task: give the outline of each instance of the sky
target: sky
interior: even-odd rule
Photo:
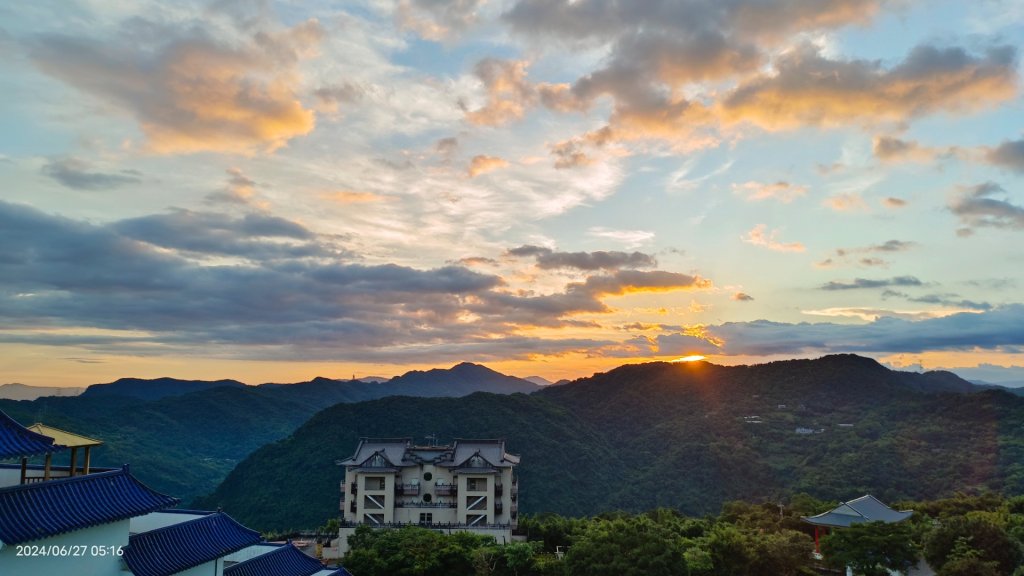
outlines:
[[[628,363],[701,355],[724,365],[855,352],[904,369],[947,369],[992,381],[1024,381],[1024,109],[1021,91],[1024,0],[520,0],[174,1],[46,0],[0,7],[0,382],[76,386],[122,377],[236,378],[251,383],[392,374],[471,360],[521,377],[574,378]]]

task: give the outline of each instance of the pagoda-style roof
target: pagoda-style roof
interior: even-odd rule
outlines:
[[[325,569],[320,561],[304,553],[289,542],[273,551],[255,557],[224,569],[224,576],[311,576]]]
[[[53,439],[56,445],[69,448],[98,446],[103,444],[102,441],[76,434],[40,423],[36,423],[26,428],[29,430]]]
[[[914,511],[896,511],[869,494],[856,499],[842,503],[832,510],[813,516],[801,518],[806,522],[817,526],[836,527],[848,527],[856,523],[875,522],[896,523],[904,521],[912,515]]]
[[[212,561],[257,543],[262,539],[259,533],[243,526],[226,514],[218,512],[203,517],[130,536],[128,546],[124,548],[123,558],[128,567],[135,576],[168,576]]]
[[[34,432],[26,428],[0,410],[0,460],[4,460],[19,457],[24,457],[57,451],[59,447],[54,445],[54,438]]]
[[[152,490],[133,477],[126,466],[122,469],[37,483],[0,488],[0,541],[8,545],[23,543],[138,516],[176,505],[180,500]]]

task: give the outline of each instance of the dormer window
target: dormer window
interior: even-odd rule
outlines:
[[[482,457],[478,455],[474,455],[469,459],[468,463],[469,467],[476,468],[482,468],[487,466],[486,461]]]
[[[387,462],[383,455],[376,453],[368,460],[367,466],[369,467],[380,468],[387,467]]]

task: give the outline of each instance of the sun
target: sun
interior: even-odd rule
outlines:
[[[669,361],[673,363],[690,362],[694,362],[704,360],[706,356],[698,355],[689,355]]]

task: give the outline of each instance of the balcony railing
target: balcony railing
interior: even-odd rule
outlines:
[[[457,494],[457,484],[435,484],[435,494],[439,496],[451,496]]]
[[[511,523],[481,524],[470,526],[464,523],[431,523],[409,522],[405,523],[401,522],[386,522],[378,525],[370,523],[356,522],[342,520],[339,527],[348,528],[364,525],[374,528],[399,528],[405,526],[421,526],[439,530],[461,530],[469,528],[476,530],[509,530],[512,528]]]
[[[415,496],[420,494],[420,484],[395,484],[395,490],[396,494],[400,495],[404,495]]]
[[[395,506],[397,508],[456,508],[456,503],[452,502],[428,502],[430,503],[419,501],[396,501]]]

